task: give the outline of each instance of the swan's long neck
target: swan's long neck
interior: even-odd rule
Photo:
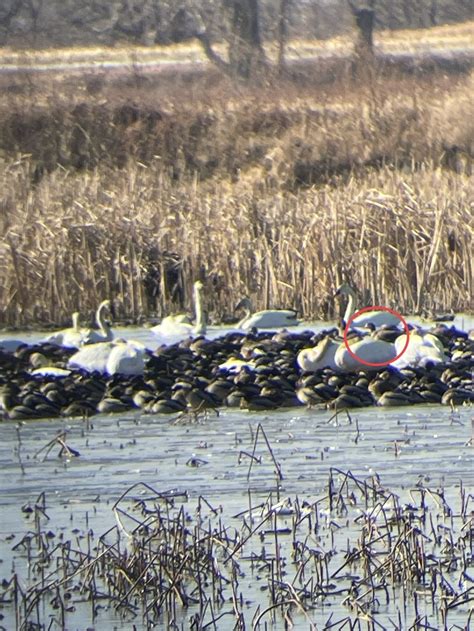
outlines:
[[[197,332],[203,332],[206,327],[205,316],[202,301],[201,290],[199,286],[194,286],[194,295],[195,313],[196,317],[194,330]]]
[[[331,341],[331,338],[328,336],[317,345],[316,349],[316,353],[313,358],[313,361],[318,361],[322,359],[326,352],[328,348]]]
[[[96,313],[96,322],[101,332],[106,336],[110,331],[110,326],[106,320],[104,314],[105,308],[109,305],[108,301],[103,301],[99,306]]]
[[[356,311],[357,307],[355,292],[351,289],[351,290],[347,292],[348,298],[348,302],[344,316],[344,319],[346,326],[349,321],[353,313]]]
[[[77,332],[78,332],[80,328],[79,323],[79,316],[80,316],[79,312],[74,312],[72,315],[72,329]]]

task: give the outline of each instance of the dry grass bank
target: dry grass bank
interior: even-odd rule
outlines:
[[[331,185],[293,192],[266,190],[256,195],[253,187],[216,184],[205,189],[191,183],[177,185],[151,167],[130,166],[125,172],[96,172],[73,176],[57,171],[33,190],[27,190],[28,166],[18,163],[5,172],[2,187],[10,191],[8,220],[3,222],[0,256],[2,323],[15,324],[64,319],[72,310],[90,311],[105,295],[113,298],[119,315],[137,317],[145,313],[176,310],[176,306],[165,291],[173,254],[180,261],[187,297],[193,280],[199,275],[205,277],[209,312],[217,320],[230,311],[240,293],[249,291],[259,306],[295,305],[306,317],[333,315],[332,290],[344,277],[364,289],[367,303],[387,304],[411,313],[423,309],[468,309],[473,292],[472,219],[467,176],[440,170],[422,169],[415,173],[403,173],[387,168]]]
[[[366,77],[362,79],[343,76],[338,82],[324,87],[312,85],[302,87],[289,81],[263,87],[245,88],[223,80],[215,85],[198,84],[191,87],[179,83],[161,90],[153,86],[111,86],[99,95],[90,95],[84,86],[60,95],[53,91],[34,99],[8,95],[0,100],[0,156],[29,155],[37,179],[60,166],[67,169],[88,169],[105,166],[124,168],[131,159],[147,165],[159,159],[164,171],[175,179],[197,175],[199,179],[239,177],[255,167],[260,168],[281,187],[318,183],[324,176],[359,167],[388,163],[411,166],[426,161],[442,163],[447,149],[454,148],[470,157],[474,154],[474,125],[472,121],[472,77],[448,77],[442,72],[424,77]]]
[[[73,310],[89,311],[104,297],[114,298],[118,315],[126,317],[167,313],[189,303],[191,282],[198,276],[207,277],[208,309],[216,321],[229,312],[240,293],[251,293],[258,307],[293,305],[307,318],[334,315],[331,292],[344,277],[364,290],[364,302],[387,304],[408,312],[432,309],[470,309],[473,292],[471,179],[474,136],[472,109],[472,78],[439,73],[425,77],[368,77],[365,83],[350,77],[325,87],[281,82],[267,87],[242,88],[224,81],[190,87],[178,82],[171,91],[147,85],[121,90],[112,85],[93,95],[85,88],[59,94],[45,93],[33,102],[23,96],[0,98],[0,231],[0,325],[64,321]]]

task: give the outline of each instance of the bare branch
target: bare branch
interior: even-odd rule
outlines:
[[[202,45],[205,53],[209,60],[213,62],[218,67],[225,72],[228,73],[230,69],[230,64],[222,59],[214,50],[211,45],[209,37],[206,30],[202,31],[198,31],[195,36]]]

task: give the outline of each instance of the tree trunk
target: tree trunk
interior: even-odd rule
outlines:
[[[33,40],[33,44],[35,47],[37,43],[38,29],[38,23],[39,19],[43,6],[43,0],[29,0],[29,6],[32,22]]]
[[[291,0],[280,0],[278,26],[278,68],[280,73],[283,72],[285,64],[285,51],[288,32],[288,21],[289,9]]]
[[[356,49],[359,56],[366,58],[373,55],[373,33],[375,18],[375,13],[373,9],[364,9],[356,10],[355,15],[356,23],[358,30],[358,41]]]
[[[358,33],[354,51],[355,55],[352,65],[352,69],[353,77],[359,81],[364,83],[369,82],[373,74],[374,66],[373,33],[375,22],[375,12],[374,8],[375,0],[371,0],[369,7],[358,8],[352,0],[347,0],[350,7],[356,23]]]
[[[247,79],[259,72],[265,65],[265,57],[261,41],[259,18],[259,7],[258,0],[229,0],[227,4],[231,12],[231,35],[229,45],[229,62],[232,70],[236,75]]]
[[[1,44],[5,44],[10,33],[10,29],[12,20],[19,14],[23,7],[23,0],[14,0],[6,10],[0,14],[0,28],[4,30],[5,36]]]

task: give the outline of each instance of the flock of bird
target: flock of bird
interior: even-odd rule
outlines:
[[[412,328],[408,336],[400,327],[400,319],[389,311],[370,311],[353,318],[357,308],[355,291],[347,284],[341,285],[335,294],[349,297],[343,323],[352,322],[345,341],[340,327],[315,334],[311,331],[290,334],[287,328],[299,324],[295,310],[267,310],[254,313],[249,299],[245,298],[235,307],[246,312],[234,331],[214,340],[206,339],[206,319],[203,304],[203,283],[197,280],[194,287],[195,321],[182,314],[167,317],[150,330],[161,340],[175,338],[175,343],[162,344],[153,352],[137,341],[117,339],[106,318],[111,302],[103,300],[96,312],[96,328],[81,327],[78,313],[73,314],[71,327],[48,336],[38,345],[0,343],[0,414],[9,419],[116,411],[137,407],[146,412],[195,412],[224,405],[255,409],[272,409],[283,406],[302,405],[340,408],[367,405],[403,405],[426,402],[459,403],[474,401],[472,378],[474,344],[473,335],[442,325],[428,331]],[[277,333],[257,331],[277,328],[284,329]]]

